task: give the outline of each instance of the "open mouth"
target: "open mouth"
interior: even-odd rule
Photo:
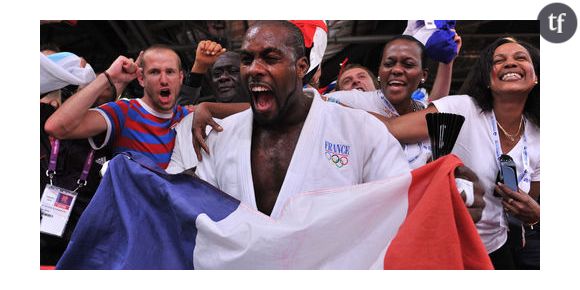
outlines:
[[[521,80],[523,77],[523,75],[519,73],[513,72],[509,72],[504,74],[503,73],[500,77],[500,80],[505,81],[514,81]]]
[[[235,89],[235,86],[220,86],[219,88],[218,86],[218,91],[221,93],[228,92]]]
[[[162,89],[159,94],[160,96],[160,98],[159,98],[162,103],[169,103],[171,94],[171,91],[168,89]]]
[[[160,91],[160,96],[165,97],[169,97],[171,93],[172,92],[168,89],[164,89]]]
[[[250,91],[253,98],[256,110],[260,112],[264,112],[272,110],[275,104],[274,96],[272,90],[268,87],[264,85],[252,84],[250,86]]]
[[[398,80],[392,80],[387,83],[387,85],[390,87],[401,87],[406,86],[406,83],[402,81]]]

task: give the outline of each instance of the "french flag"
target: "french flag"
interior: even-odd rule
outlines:
[[[492,269],[492,265],[455,185],[453,171],[462,162],[452,155],[438,160],[400,177],[353,186],[302,193],[288,201],[280,218],[274,219],[251,208],[203,181],[183,174],[169,175],[150,160],[137,153],[119,154],[112,160],[99,188],[80,220],[64,255],[57,265],[57,269]]]

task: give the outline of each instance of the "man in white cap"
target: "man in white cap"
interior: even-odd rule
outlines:
[[[45,51],[40,56],[40,129],[40,172],[41,222],[40,245],[40,261],[41,265],[49,266],[56,265],[66,248],[80,216],[91,200],[100,182],[99,170],[103,163],[110,155],[109,150],[100,150],[93,153],[87,139],[59,140],[48,135],[44,128],[45,122],[63,102],[75,92],[79,86],[83,86],[95,79],[95,74],[89,64],[81,58],[70,52],[59,52],[55,49],[51,52]],[[71,200],[70,207],[58,209],[58,213],[54,212],[53,204],[43,203],[42,200],[49,200],[56,195],[62,200]],[[68,214],[68,220],[59,222],[53,217],[63,213]],[[86,175],[82,175],[83,169],[88,169]]]

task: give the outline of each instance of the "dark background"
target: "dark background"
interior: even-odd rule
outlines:
[[[59,47],[61,51],[69,51],[85,58],[98,73],[104,70],[120,55],[135,58],[141,50],[156,42],[169,45],[179,53],[182,59],[184,70],[189,71],[193,63],[197,43],[202,40],[211,39],[218,42],[230,50],[238,50],[245,31],[254,21],[232,20],[227,21],[211,20],[180,21],[124,20],[103,20],[89,21],[83,20],[44,23],[40,28],[40,45],[51,43]],[[328,46],[322,65],[321,87],[336,79],[339,69],[339,63],[348,57],[350,63],[357,63],[367,66],[376,74],[384,43],[391,37],[404,31],[407,22],[399,20],[372,20],[358,21],[354,20],[340,21],[332,20],[327,22],[329,26]],[[509,35],[539,47],[540,38],[539,31],[539,20],[517,21],[460,20],[455,27],[463,40],[463,47],[455,62],[450,94],[457,92],[471,67],[477,58],[480,50],[499,37]],[[431,73],[427,81],[426,88],[431,87],[437,67],[435,62],[428,64]],[[135,82],[129,89],[128,93],[139,96],[140,88]],[[212,94],[208,87],[201,94]]]

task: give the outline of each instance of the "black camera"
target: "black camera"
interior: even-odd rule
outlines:
[[[498,172],[497,181],[501,182],[509,188],[514,191],[518,191],[517,171],[515,163],[509,155],[503,154],[499,157],[500,171]],[[494,193],[495,196],[500,197],[496,194]]]

